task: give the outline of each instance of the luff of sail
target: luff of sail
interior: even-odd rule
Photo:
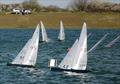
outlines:
[[[31,39],[29,40],[28,41],[26,44],[17,56],[13,61],[11,64],[25,65],[29,65],[34,66],[36,63],[38,49],[39,39],[39,24],[38,24],[36,29]]]
[[[58,67],[62,68],[63,69],[68,69],[81,70],[85,70],[87,65],[87,32],[86,23],[84,23],[81,33],[79,40],[76,40],[74,44],[73,45],[70,50],[65,57]]]
[[[45,27],[42,21],[40,21],[41,27],[40,26],[41,30],[42,41],[48,42],[48,39]]]
[[[59,40],[65,40],[65,36],[63,23],[64,22],[60,21],[60,31],[58,37]]]

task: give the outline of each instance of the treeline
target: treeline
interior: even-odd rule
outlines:
[[[73,1],[70,6],[71,8],[71,10],[76,11],[84,11],[97,12],[106,12],[110,11],[115,12],[120,12],[120,3],[113,3],[107,2],[103,2],[100,0],[73,0]]]
[[[28,9],[28,8],[32,10],[34,12],[48,12],[52,11],[56,12],[61,11],[68,11],[65,9],[63,9],[56,6],[51,5],[46,7],[47,6],[42,6],[39,2],[38,4],[38,0],[26,0],[28,1],[24,1],[23,4],[22,2],[23,8]]]
[[[106,2],[101,2],[101,0],[73,0],[69,6],[67,6],[67,7],[63,9],[64,8],[60,8],[56,6],[51,6],[53,5],[46,7],[47,6],[42,6],[42,4],[38,3],[38,0],[25,0],[25,1],[19,4],[6,4],[8,5],[4,4],[5,5],[1,4],[3,5],[0,4],[0,11],[9,11],[13,9],[14,8],[20,8],[29,9],[33,12],[51,12],[49,11],[58,12],[62,12],[66,11],[77,12],[81,11],[90,12],[110,12],[108,11],[116,12],[120,12],[120,3],[110,3],[108,2],[104,3]]]
[[[116,12],[120,12],[120,3],[116,4],[118,3],[114,3],[106,2],[106,3],[99,0],[73,0],[70,5],[66,8],[63,9],[56,6],[50,6],[46,7],[39,4],[37,0],[27,0],[29,1],[25,1],[22,3],[24,8],[29,8],[34,11],[39,12],[41,11],[46,12],[52,11],[56,12],[63,11],[74,11],[72,12],[76,11],[80,12],[78,11],[84,11],[89,12],[87,11],[92,12],[110,12],[108,11]]]

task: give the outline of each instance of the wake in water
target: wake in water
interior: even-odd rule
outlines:
[[[8,64],[6,63],[0,63],[0,66],[6,66]]]
[[[53,40],[49,38],[48,39],[47,44],[49,42],[53,42]]]
[[[64,75],[69,76],[84,76],[89,73],[78,73],[72,72],[64,71]]]

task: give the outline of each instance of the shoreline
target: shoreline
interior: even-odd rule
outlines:
[[[43,12],[39,13],[35,14],[35,13],[28,15],[22,15],[6,14],[1,14],[0,17],[0,29],[3,28],[28,28],[32,29],[30,28],[35,28],[37,24],[38,24],[40,20],[42,20],[44,24],[47,29],[55,29],[59,28],[59,21],[62,20],[64,24],[65,28],[70,29],[75,28],[73,29],[78,29],[82,27],[83,22],[86,21],[88,28],[92,29],[96,28],[100,29],[98,28],[107,29],[105,28],[112,29],[110,28],[120,29],[120,13],[106,12],[108,13],[101,13],[97,12],[95,13],[77,12],[73,13],[69,12]]]
[[[115,29],[116,30],[120,30],[120,26],[119,28],[106,28],[108,27],[104,28],[89,28],[87,25],[88,30],[110,30]],[[18,28],[17,27],[13,28],[12,27],[10,28],[6,27],[8,28],[4,28],[0,27],[0,30],[8,29],[12,30],[12,29],[29,29],[27,30],[31,29],[35,29],[37,27],[26,28],[22,28],[18,27]],[[80,29],[81,31],[81,27],[77,28],[79,27],[75,28],[68,28],[64,27],[65,30],[79,30]],[[59,28],[48,28],[44,27],[48,30],[59,30]]]

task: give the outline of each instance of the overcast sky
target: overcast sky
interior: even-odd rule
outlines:
[[[68,6],[68,4],[72,1],[70,0],[38,0],[38,2],[42,5],[46,6],[51,5],[53,5],[63,8],[67,6]],[[9,4],[14,3],[19,3],[24,1],[26,0],[0,0],[1,3]],[[107,1],[116,3],[120,3],[120,0],[105,0],[103,1]]]

